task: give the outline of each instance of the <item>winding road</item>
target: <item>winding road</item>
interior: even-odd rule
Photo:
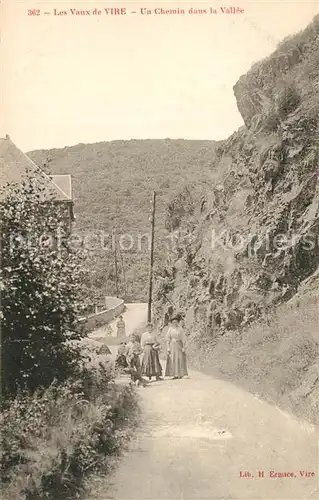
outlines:
[[[130,303],[125,305],[125,310],[122,314],[126,325],[126,336],[128,336],[141,327],[146,324],[147,312],[147,304],[143,303]],[[103,326],[97,329],[88,336],[92,340],[107,344],[112,352],[113,358],[116,354],[118,344],[116,323],[118,318],[117,318],[108,324],[110,325]]]
[[[151,383],[147,388],[137,388],[143,412],[143,421],[128,449],[120,459],[112,474],[104,478],[100,487],[88,500],[227,500],[232,499],[297,500],[318,498],[318,443],[316,429],[309,424],[299,422],[275,407],[261,401],[253,395],[225,381],[214,379],[199,372],[190,371],[190,378],[180,380],[167,380]],[[136,308],[135,324],[145,320],[145,310],[139,304]],[[134,316],[134,305],[125,313]],[[284,473],[287,477],[279,477]]]

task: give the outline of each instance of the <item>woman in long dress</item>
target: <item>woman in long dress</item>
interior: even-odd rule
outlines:
[[[125,322],[122,315],[120,315],[118,320],[116,324],[117,328],[117,337],[120,338],[125,338],[126,335]]]
[[[155,376],[157,380],[161,380],[162,371],[162,367],[159,358],[159,344],[153,331],[153,325],[148,323],[147,330],[141,337],[141,346],[143,350],[142,370],[142,374],[146,376],[151,380],[152,377]]]
[[[178,318],[172,318],[171,325],[168,330],[166,335],[167,349],[167,361],[165,375],[174,379],[180,379],[185,376],[188,376],[187,363],[185,349],[185,335],[184,330],[180,327]]]

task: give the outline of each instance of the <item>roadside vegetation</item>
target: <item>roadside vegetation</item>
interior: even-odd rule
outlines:
[[[86,272],[82,255],[68,245],[68,226],[63,207],[50,200],[45,201],[46,195],[31,178],[21,186],[7,187],[5,201],[0,204],[1,236],[1,260],[0,279],[1,301],[1,408],[0,416],[1,434],[1,461],[2,499],[9,500],[76,499],[85,490],[87,478],[94,472],[107,471],[110,458],[119,453],[129,437],[138,415],[138,408],[132,388],[115,384],[116,373],[108,358],[92,346],[86,345],[78,320],[87,303],[83,282]]]
[[[190,338],[188,353],[190,364],[195,368],[217,377],[234,383],[289,412],[296,415],[301,419],[314,423],[318,423],[318,410],[319,392],[318,375],[319,371],[318,360],[319,345],[318,338],[318,300],[315,294],[305,293],[301,298],[297,297],[290,302],[282,305],[276,310],[261,320],[254,323],[248,328],[242,329],[236,332],[227,332],[220,336],[216,330],[215,337],[201,335],[204,329],[203,325],[199,325],[198,336]]]

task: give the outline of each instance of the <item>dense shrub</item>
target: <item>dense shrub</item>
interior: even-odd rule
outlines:
[[[279,120],[277,113],[274,107],[273,107],[269,109],[268,109],[264,116],[263,115],[262,122],[263,126],[262,127],[263,130],[269,132],[276,132],[280,123]]]
[[[168,203],[166,207],[166,211],[165,226],[168,231],[173,231],[179,228],[184,218],[191,216],[194,212],[195,208],[195,203],[192,197],[188,188],[184,187],[180,192],[176,193],[172,200]]]
[[[83,489],[90,473],[97,472],[105,469],[111,456],[118,453],[129,435],[138,413],[134,394],[129,386],[120,387],[114,383],[114,374],[112,366],[104,356],[99,356],[95,351],[94,361],[82,367],[82,372],[78,382],[68,382],[61,385],[54,383],[41,394],[17,396],[1,414],[2,446],[1,474],[3,483],[2,498],[19,500],[32,499],[64,499],[77,496]]]
[[[54,379],[62,381],[75,374],[81,355],[78,348],[68,341],[82,338],[78,326],[78,317],[81,313],[83,303],[80,293],[84,272],[80,264],[79,254],[69,244],[69,222],[65,215],[65,207],[50,200],[44,201],[48,196],[34,178],[20,185],[7,188],[5,201],[0,204],[1,236],[1,266],[0,270],[2,355],[1,364],[2,397],[14,396],[20,389],[36,390],[39,386],[48,387]]]
[[[282,86],[277,93],[275,101],[276,101],[276,110],[280,118],[283,119],[287,117],[287,115],[296,109],[300,103],[300,95],[294,84],[291,82]]]

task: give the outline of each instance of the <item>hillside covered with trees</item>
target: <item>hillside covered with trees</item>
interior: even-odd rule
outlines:
[[[157,191],[155,265],[161,264],[171,240],[167,238],[168,233],[166,229],[171,227],[171,213],[168,207],[170,203],[174,203],[175,196],[185,192],[185,185],[190,188],[185,194],[189,203],[198,198],[203,186],[210,186],[214,180],[212,167],[217,141],[167,140],[139,140],[103,142],[94,144],[79,144],[75,146],[58,149],[33,151],[28,154],[33,160],[52,174],[71,173],[76,221],[74,232],[82,235],[91,248],[87,262],[91,277],[90,282],[92,293],[100,296],[116,294],[114,271],[114,246],[111,235],[114,229],[117,233],[118,264],[119,278],[119,295],[130,300],[145,301],[147,297],[148,264],[152,191]],[[179,203],[179,207],[174,207],[175,217],[184,212],[183,204]],[[105,249],[101,248],[99,241],[104,234]],[[92,234],[99,234],[98,239],[93,239]]]

